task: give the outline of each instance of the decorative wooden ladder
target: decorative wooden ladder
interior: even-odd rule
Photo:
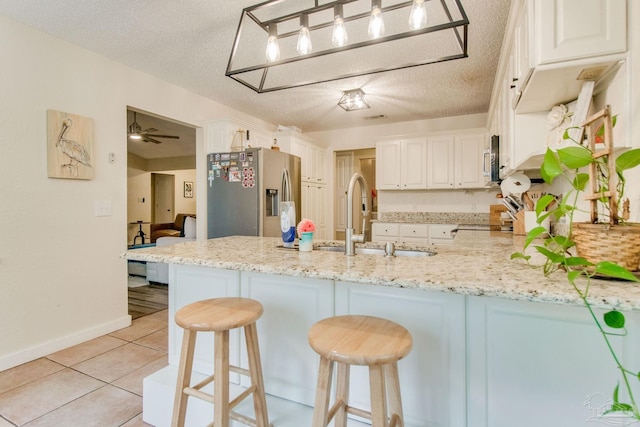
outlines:
[[[619,220],[618,216],[617,179],[615,160],[613,153],[613,137],[612,133],[613,127],[611,115],[608,104],[606,107],[588,118],[581,126],[586,132],[588,147],[593,153],[594,160],[607,155],[608,181],[608,191],[602,192],[598,187],[597,173],[600,173],[595,162],[589,164],[589,174],[590,194],[585,195],[585,199],[590,201],[590,205],[591,223],[596,223],[598,218],[597,204],[600,199],[604,197],[609,197],[609,216],[611,225],[617,224]],[[604,149],[596,151],[596,138],[599,127],[594,129],[593,123],[601,119],[603,120],[604,133],[603,137]]]

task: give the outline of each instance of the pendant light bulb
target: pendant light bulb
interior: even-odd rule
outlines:
[[[373,4],[369,22],[368,31],[369,37],[372,39],[376,39],[383,36],[385,32],[385,28],[381,10],[378,4]]]
[[[312,46],[311,39],[308,27],[308,15],[302,15],[300,19],[300,26],[301,24],[297,45],[297,51],[301,56],[312,52]]]
[[[343,12],[342,5],[336,5],[334,8],[334,23],[332,35],[332,42],[333,46],[338,47],[344,46],[348,41],[348,37],[345,25],[343,19]]]
[[[427,23],[427,15],[426,6],[423,0],[414,0],[411,8],[409,20],[409,26],[411,30],[417,30],[421,29],[425,27]]]
[[[277,61],[280,57],[280,52],[278,40],[277,35],[277,27],[274,23],[269,26],[269,36],[267,41],[266,52],[266,58],[268,62],[272,62]]]

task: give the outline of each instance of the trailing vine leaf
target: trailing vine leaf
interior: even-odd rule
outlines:
[[[547,229],[544,227],[538,226],[540,227],[535,227],[528,232],[526,238],[524,246],[525,249],[529,246],[532,241],[542,234],[547,232]]]
[[[567,277],[570,283],[574,284],[576,279],[582,275],[582,274],[580,271],[576,270],[571,270],[567,273]]]
[[[551,251],[545,247],[541,246],[535,246],[535,249],[546,257],[552,262],[556,264],[561,264],[564,259],[563,255],[559,254],[556,253]]]
[[[569,147],[561,149],[557,151],[558,156],[562,164],[564,164],[567,168],[572,169],[578,169],[586,166],[590,164],[594,161],[592,153],[590,150],[582,146],[577,146],[573,147]]]
[[[545,154],[543,163],[540,170],[541,176],[547,183],[551,184],[556,177],[561,175],[563,171],[561,164],[555,153],[551,150],[547,149]]]
[[[553,242],[553,244],[554,244],[561,248],[565,251],[570,248],[574,246],[575,246],[575,242],[565,236],[557,235],[550,237],[548,240],[549,243]],[[547,247],[550,244],[546,243]]]
[[[616,160],[616,170],[620,176],[622,171],[636,167],[640,165],[640,149],[632,149],[634,150],[627,151],[619,155]]]
[[[542,196],[537,202],[535,206],[536,214],[537,217],[540,217],[541,213],[546,210],[549,205],[554,201],[555,201],[555,197],[554,196],[550,194],[545,194],[547,195]]]
[[[609,277],[632,281],[640,282],[640,279],[623,267],[619,265],[612,262],[606,261],[602,261],[604,262],[597,263],[595,268],[595,272]]]
[[[620,312],[616,310],[612,310],[604,314],[603,317],[605,324],[611,328],[618,329],[624,328],[625,323],[625,319],[624,315]]]
[[[511,260],[518,259],[523,259],[528,261],[531,257],[531,256],[525,254],[520,252],[515,252],[517,253],[512,253],[510,257]]]
[[[589,175],[586,173],[578,173],[575,177],[572,184],[575,189],[579,191],[584,191],[588,182],[589,182]]]
[[[595,136],[601,137],[604,136],[604,126],[600,126],[597,130]],[[617,115],[613,115],[615,116],[612,116],[612,127],[616,127],[615,126],[617,122]]]
[[[584,258],[580,257],[570,257],[565,259],[565,265],[574,267],[579,266],[580,266],[586,267],[595,265]]]

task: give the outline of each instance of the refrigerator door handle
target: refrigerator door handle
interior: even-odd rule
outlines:
[[[282,200],[280,201],[291,201],[291,182],[290,175],[288,169],[284,168],[282,172],[282,182],[281,186],[282,196]]]

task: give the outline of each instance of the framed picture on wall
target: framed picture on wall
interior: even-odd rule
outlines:
[[[185,181],[184,184],[184,198],[193,198],[193,182]]]
[[[93,179],[93,154],[94,124],[93,119],[69,113],[52,110],[47,110],[47,152],[48,174],[49,178],[55,178],[88,180]]]

